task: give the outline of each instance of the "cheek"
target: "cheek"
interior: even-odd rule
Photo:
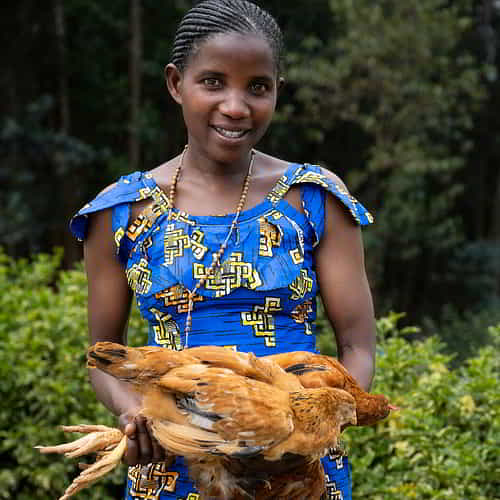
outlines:
[[[212,109],[214,104],[210,98],[203,94],[196,92],[192,92],[190,95],[183,99],[183,104],[182,106],[185,116],[191,116],[195,115],[199,116],[208,112]]]
[[[270,121],[273,117],[276,105],[276,100],[271,98],[271,99],[259,102],[254,108],[257,115],[263,120]]]
[[[263,114],[273,113],[276,105],[276,100],[272,93],[270,93],[267,95],[258,97],[254,96],[247,96],[247,103],[249,107],[253,109],[254,113]]]

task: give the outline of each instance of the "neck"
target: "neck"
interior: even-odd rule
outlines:
[[[384,419],[390,413],[390,409],[388,405],[388,401],[386,397],[380,394],[365,393],[360,397],[354,396],[356,400],[356,406],[358,422],[358,425],[372,425],[378,421]]]
[[[234,161],[230,162],[219,161],[215,159],[209,158],[190,144],[185,154],[184,160],[183,171],[197,176],[208,177],[229,177],[227,176],[241,177],[246,175],[248,171],[252,156],[252,149]]]

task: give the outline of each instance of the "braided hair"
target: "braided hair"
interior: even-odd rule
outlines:
[[[180,23],[176,33],[172,52],[171,61],[181,73],[186,67],[189,59],[196,51],[204,41],[211,37],[225,33],[254,34],[264,37],[271,47],[278,71],[281,69],[281,61],[283,48],[282,33],[276,21],[269,13],[253,3],[245,0],[203,0],[188,11]]]

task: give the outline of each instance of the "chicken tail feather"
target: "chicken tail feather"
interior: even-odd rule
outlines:
[[[88,349],[87,356],[87,367],[92,368],[97,368],[119,379],[138,385],[143,384],[166,373],[172,368],[197,361],[195,358],[183,352],[174,351],[157,346],[149,346],[133,348],[110,342],[98,342]]]
[[[186,456],[194,456],[206,454],[248,457],[258,454],[263,448],[252,446],[253,447],[241,446],[241,442],[235,441],[226,441],[217,434],[189,425],[181,425],[162,420],[156,420],[151,423],[154,436],[164,448],[169,450],[171,454]]]
[[[178,424],[162,420],[152,420],[151,427],[155,437],[161,445],[171,453],[178,455],[189,456],[212,452],[216,447],[224,442],[216,434],[199,429],[193,426]]]
[[[314,365],[303,363],[299,363],[286,367],[285,370],[286,372],[291,373],[298,376],[303,375],[310,372],[327,371],[328,369],[327,367],[320,365]]]
[[[87,366],[90,368],[97,368],[122,380],[132,380],[140,375],[143,370],[141,364],[144,357],[139,350],[131,351],[128,347],[109,342],[99,342],[89,348],[87,354]]]

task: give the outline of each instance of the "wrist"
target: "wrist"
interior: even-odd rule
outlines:
[[[374,375],[374,366],[375,368],[374,358],[372,354],[363,350],[353,348],[344,352],[343,356],[339,358],[339,360],[365,391],[370,391],[371,386]]]
[[[90,371],[90,380],[98,400],[104,404],[109,411],[117,417],[127,413],[138,413],[141,407],[142,400],[142,396],[131,389],[130,385],[124,382],[119,381],[113,377],[97,370]]]

